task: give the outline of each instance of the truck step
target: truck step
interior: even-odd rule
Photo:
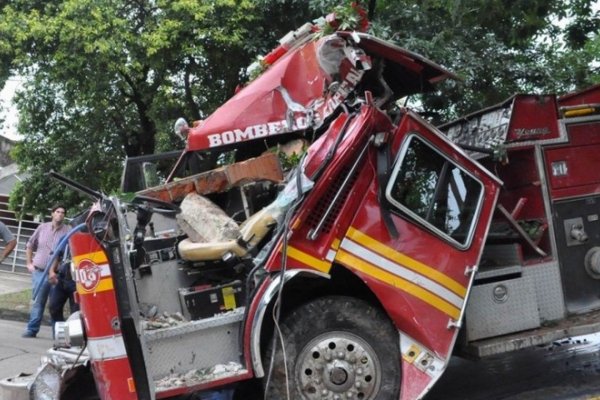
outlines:
[[[554,323],[549,322],[545,326],[535,329],[499,337],[471,342],[466,346],[461,349],[458,355],[468,358],[481,358],[494,355],[530,347],[549,344],[555,341],[570,337],[585,335],[600,331],[600,309],[586,314],[575,315]]]
[[[249,372],[245,367],[238,363],[234,362],[230,362],[225,364],[220,364],[207,368],[191,370],[185,373],[178,373],[171,374],[159,380],[155,381],[156,393],[158,398],[186,392],[205,390],[220,384],[225,381],[232,382],[242,379],[248,376]]]
[[[159,381],[168,376],[186,374],[191,371],[202,372],[219,365],[228,365],[232,363],[240,363],[239,333],[244,314],[244,308],[241,307],[230,312],[201,320],[188,322],[168,328],[149,331],[144,332],[145,355],[150,375],[154,381]]]

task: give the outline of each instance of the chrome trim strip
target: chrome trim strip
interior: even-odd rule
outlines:
[[[566,125],[578,123],[585,123],[592,122],[596,121],[600,119],[600,116],[596,114],[597,115],[584,116],[580,117],[568,118],[564,118],[559,120],[560,123]]]
[[[470,275],[466,293],[465,295],[465,299],[468,299],[470,296],[475,278],[479,268],[478,264],[473,266],[466,266],[465,271],[465,275]],[[449,321],[448,328],[455,328],[459,329],[462,328],[464,316],[466,311],[466,300],[461,308],[458,320],[454,321]]]
[[[260,340],[264,317],[267,308],[278,292],[281,281],[281,273],[273,278],[260,300],[252,321],[250,342],[251,358],[254,371],[254,376],[261,379],[265,374],[262,362],[261,355]],[[318,271],[305,269],[296,269],[284,272],[284,284],[299,275],[305,275],[329,279],[330,275]]]
[[[552,253],[551,255],[553,260],[557,260],[557,246],[555,233],[553,216],[550,197],[550,189],[546,173],[544,161],[544,156],[542,147],[538,145],[535,149],[534,157],[540,181],[540,188],[542,192],[545,213],[547,217],[548,231]]]

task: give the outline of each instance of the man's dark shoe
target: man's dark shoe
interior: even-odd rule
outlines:
[[[26,338],[35,338],[36,336],[36,334],[32,332],[28,331],[25,331],[21,336],[21,337]]]

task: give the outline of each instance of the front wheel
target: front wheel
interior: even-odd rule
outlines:
[[[317,299],[301,306],[286,317],[281,324],[284,347],[283,352],[278,339],[275,349],[274,365],[270,379],[266,384],[267,398],[286,399],[289,389],[290,399],[297,400],[351,399],[370,400],[387,400],[399,398],[401,377],[398,333],[385,314],[380,310],[361,300],[340,296],[331,296]],[[270,363],[273,341],[267,352],[266,361]]]

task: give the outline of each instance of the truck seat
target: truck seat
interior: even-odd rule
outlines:
[[[276,223],[275,207],[267,206],[251,216],[240,225],[240,237],[236,240],[213,241],[203,242],[194,242],[189,239],[185,239],[179,243],[178,248],[180,256],[185,260],[192,261],[214,261],[221,260],[225,254],[230,253],[234,254],[239,257],[243,257],[265,237]]]

